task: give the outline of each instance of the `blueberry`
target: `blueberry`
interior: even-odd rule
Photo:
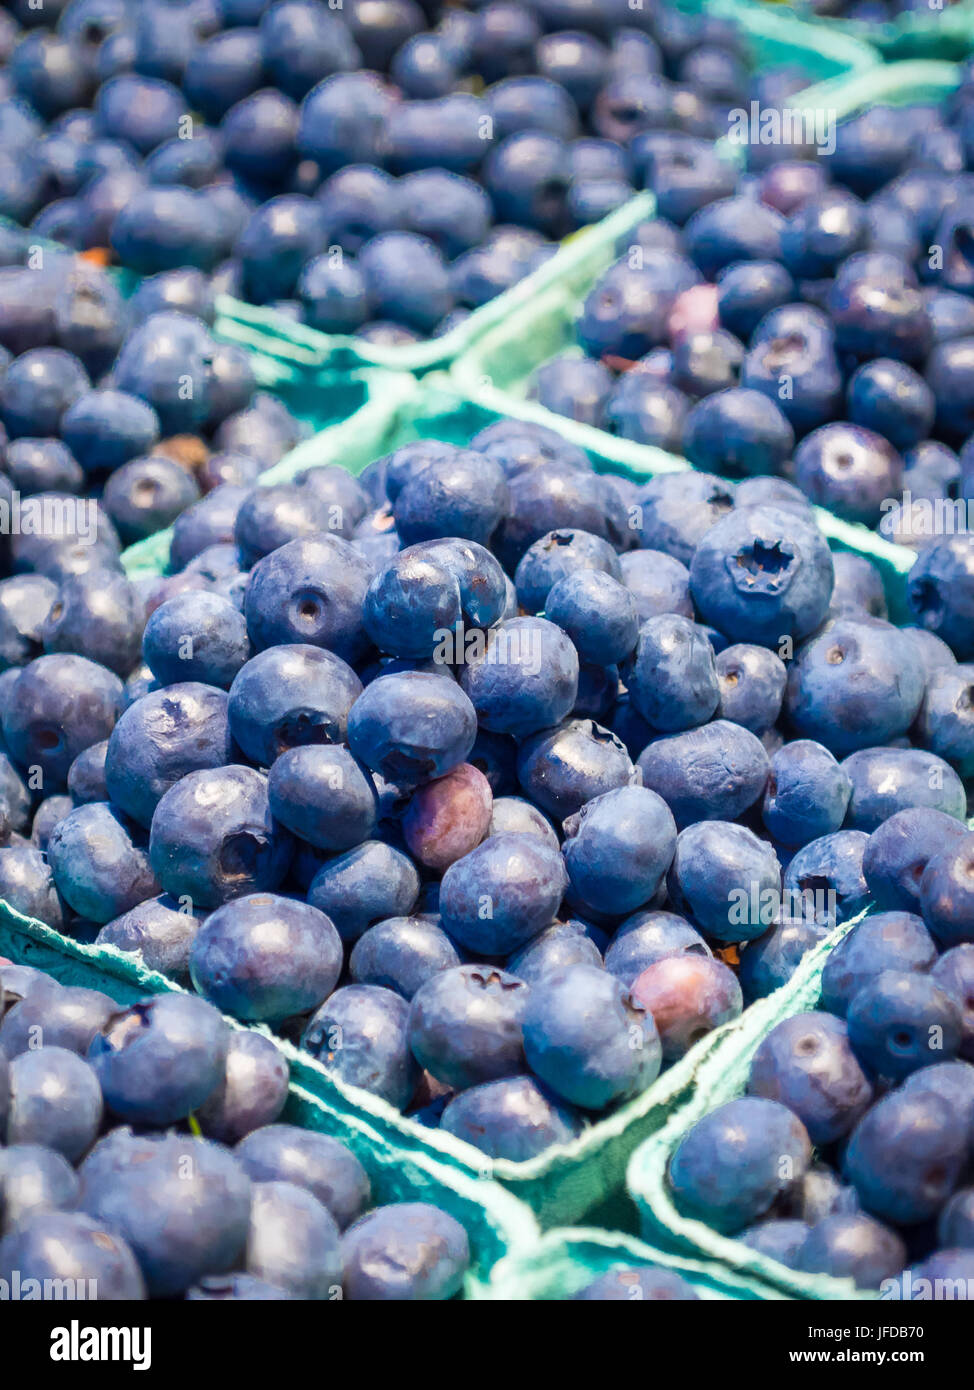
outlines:
[[[103,1101],[98,1079],[91,1066],[75,1053],[60,1047],[45,1045],[24,1051],[11,1060],[9,1077],[10,1101],[6,1124],[6,1142],[11,1145],[37,1145],[55,1150],[71,1162],[79,1161],[97,1137],[103,1117]]]
[[[853,995],[848,1008],[849,1038],[856,1053],[875,1073],[898,1079],[936,1060],[941,1054],[948,1059],[956,1054],[961,1042],[961,1013],[956,1001],[928,976],[894,969],[883,972]]]
[[[518,472],[509,482],[509,510],[493,541],[493,548],[506,569],[513,574],[521,558],[529,547],[552,532],[584,531],[622,548],[623,541],[631,538],[632,528],[618,492],[607,480],[595,474],[573,469],[566,472],[563,466],[544,463]]]
[[[522,1027],[531,990],[523,981],[498,969],[469,965],[437,972],[417,991],[410,1004],[408,1023],[409,1046],[418,1063],[439,1081],[459,1089],[515,1074],[525,1069]]]
[[[235,1143],[251,1133],[273,1124],[279,1116],[288,1098],[288,1064],[277,1047],[267,1038],[256,1033],[240,1031],[232,1033],[228,1044],[224,1078],[195,1114],[204,1136],[230,1144]]]
[[[330,1211],[341,1230],[347,1228],[370,1204],[370,1185],[368,1177],[360,1162],[346,1146],[330,1136],[284,1124],[272,1123],[251,1133],[236,1146],[235,1154],[246,1173],[255,1183],[284,1182],[307,1190]]]
[[[543,731],[523,741],[518,757],[517,772],[521,786],[533,801],[554,818],[562,820],[579,811],[586,802],[613,790],[638,785],[639,776],[621,740],[610,731],[589,719],[572,719],[549,731]]]
[[[111,234],[111,244],[119,259],[141,273],[152,275],[179,269],[185,264],[208,272],[217,264],[221,251],[218,223],[205,198],[194,189],[177,186],[145,187],[136,192],[115,218]],[[173,164],[186,160],[184,141],[174,141],[169,147],[161,146],[145,167],[162,184],[163,160],[168,156]],[[194,139],[190,146],[191,157],[215,164],[217,151]],[[198,172],[204,179],[212,170],[205,167]]]
[[[125,1121],[161,1125],[184,1118],[205,1101],[223,1078],[229,1035],[226,1025],[212,1006],[190,996],[175,994],[152,998],[112,1015],[90,1045],[88,1057],[103,1090],[107,1107]]]
[[[178,898],[187,897],[197,906],[212,907],[250,892],[273,891],[283,881],[293,846],[285,831],[271,818],[265,779],[253,768],[233,765],[188,773],[166,791],[153,812],[148,856],[163,889]]]
[[[160,684],[196,681],[226,690],[249,658],[251,651],[244,617],[230,601],[214,593],[184,593],[166,601],[154,611],[146,625],[142,641],[143,658]]]
[[[597,427],[603,425],[604,411],[613,383],[611,373],[603,364],[588,358],[578,358],[566,355],[552,359],[536,370],[532,379],[531,396],[546,408],[576,421]]]
[[[372,925],[389,917],[408,914],[415,904],[419,889],[419,879],[412,861],[403,853],[380,840],[366,840],[353,849],[327,860],[312,881],[308,894],[309,902],[330,917],[344,941],[355,941]]]
[[[254,1184],[246,1255],[247,1272],[302,1299],[325,1300],[336,1295],[340,1286],[342,1265],[339,1230],[330,1212],[307,1190],[287,1182],[259,1182]]]
[[[67,577],[62,584],[42,629],[42,639],[47,653],[84,651],[87,657],[121,676],[129,674],[138,659],[144,621],[143,605],[133,585],[121,575],[107,574],[102,570]]]
[[[553,920],[567,884],[567,875],[559,852],[532,834],[508,833],[490,837],[469,854],[451,864],[443,876],[440,903],[443,929],[464,948],[488,956],[507,954],[526,944]],[[486,916],[483,909],[486,904],[490,910]]]
[[[573,1296],[575,1301],[693,1301],[699,1298],[692,1285],[674,1272],[650,1266],[635,1268],[615,1268],[597,1278]]]
[[[175,571],[181,570],[195,557],[214,544],[233,542],[235,518],[243,501],[249,494],[249,488],[227,483],[215,488],[203,498],[186,509],[173,523],[170,553],[170,568]]]
[[[974,1042],[974,1017],[972,1013],[974,996],[971,989],[972,973],[974,969],[974,950],[969,943],[963,943],[944,952],[931,971],[931,977],[954,1001],[961,1010],[962,1020],[962,1036],[960,1050],[961,1055],[970,1057]]]
[[[297,101],[322,80],[336,73],[356,68],[361,61],[361,56],[342,16],[308,3],[292,1],[288,4],[271,6],[262,15],[259,29],[261,58],[274,83]]]
[[[810,740],[797,740],[786,744],[772,756],[770,774],[762,808],[762,818],[766,829],[780,844],[800,846],[820,837],[837,831],[843,824],[851,793],[851,783],[847,772],[823,746]]]
[[[61,1153],[42,1145],[10,1145],[0,1155],[0,1206],[3,1214],[0,1220],[0,1235],[8,1234],[43,1211],[72,1211],[77,1205],[80,1184],[74,1169]]]
[[[205,1275],[225,1273],[237,1267],[244,1256],[251,1203],[251,1183],[231,1153],[208,1141],[177,1135],[138,1137],[122,1128],[112,1132],[95,1147],[82,1166],[82,1211],[107,1225],[133,1249],[152,1297],[167,1297],[183,1292]]]
[[[909,575],[907,583],[908,600],[919,625],[946,641],[961,661],[974,659],[971,618],[974,608],[974,549],[967,536],[957,535],[937,540],[922,550]]]
[[[760,736],[775,724],[779,716],[787,678],[786,668],[778,656],[767,648],[748,644],[737,644],[724,649],[716,658],[716,668],[720,691],[720,701],[717,711],[720,717],[743,726]]]
[[[362,656],[366,647],[360,629],[366,590],[372,575],[372,566],[339,536],[319,535],[282,544],[254,566],[245,597],[245,612],[249,634],[258,650],[283,642],[323,646],[349,661]]]
[[[696,1123],[685,1135],[669,1163],[669,1178],[677,1206],[688,1215],[704,1221],[723,1233],[735,1233],[769,1213],[777,1203],[799,1185],[811,1159],[811,1143],[802,1122],[780,1102],[749,1096],[725,1103]]]
[[[929,971],[937,957],[937,949],[921,918],[906,912],[891,911],[870,915],[834,948],[825,965],[822,978],[822,1006],[842,1018],[857,994],[886,971],[912,970],[922,974]]]
[[[64,1286],[96,1290],[99,1301],[142,1301],[145,1297],[145,1284],[133,1251],[107,1223],[94,1220],[82,1213],[40,1210],[30,1214],[0,1242],[0,1276],[8,1288],[15,1278],[20,1287],[31,1287],[36,1280],[38,1287]]]
[[[429,238],[410,232],[391,231],[375,237],[363,247],[359,262],[377,317],[384,317],[420,332],[431,332],[455,305],[447,267],[439,250]]]
[[[42,976],[41,981],[18,1001],[8,995],[8,1008],[0,1029],[0,1046],[11,1060],[35,1047],[40,1038],[45,1046],[72,1051],[82,1056],[86,1055],[92,1039],[104,1026],[117,1007],[110,998],[99,991],[75,987],[50,989],[54,982],[48,976]]]
[[[780,472],[793,451],[794,433],[788,421],[775,404],[758,390],[733,387],[708,396],[693,407],[687,418],[682,438],[683,452],[696,467],[714,472],[754,475]]]
[[[459,1291],[471,1259],[466,1231],[453,1217],[426,1203],[395,1203],[379,1208],[360,1219],[346,1232],[341,1246],[344,1269],[344,1296],[350,1300],[401,1301],[435,1301],[449,1299]]]
[[[581,1132],[581,1120],[572,1109],[554,1100],[534,1079],[527,1076],[511,1076],[473,1087],[449,1101],[443,1113],[440,1128],[480,1149],[490,1157],[520,1162],[536,1157],[552,1145],[567,1143]]]
[[[57,585],[43,575],[29,574],[12,576],[0,581],[0,666],[4,671],[24,665],[42,652],[41,637],[44,624],[57,594]]]
[[[555,970],[575,964],[591,965],[600,968],[602,964],[602,953],[606,940],[602,932],[577,919],[555,921],[525,946],[511,956],[507,963],[510,971],[530,985]]]
[[[687,224],[685,235],[688,252],[702,273],[710,279],[730,264],[742,261],[780,260],[785,222],[775,210],[743,197],[731,197],[717,200],[694,214]]]
[[[275,1022],[316,1009],[334,988],[342,969],[341,941],[330,920],[313,906],[270,894],[254,894],[226,904],[211,913],[194,937],[190,954],[190,966],[195,989],[223,1011],[246,1021]]]
[[[918,739],[934,753],[952,763],[963,776],[974,775],[974,719],[971,692],[974,687],[974,667],[966,664],[935,670],[929,677],[917,723]]]
[[[492,796],[489,782],[483,773],[469,763],[461,763],[445,775],[418,788],[413,794],[402,816],[403,834],[411,853],[418,862],[440,872],[476,847],[487,833],[491,820]]]
[[[716,712],[720,693],[713,650],[697,625],[676,613],[649,617],[640,627],[638,641],[628,678],[630,698],[636,709],[652,727],[666,733],[674,733],[703,724]]]
[[[519,604],[525,610],[536,613],[544,610],[552,589],[560,580],[577,575],[594,573],[619,580],[621,572],[618,558],[612,546],[605,540],[584,530],[557,529],[547,533],[532,544],[520,559],[514,575]]]
[[[140,903],[104,925],[96,938],[96,945],[112,947],[120,951],[139,955],[148,969],[168,976],[182,983],[189,982],[190,947],[201,920],[191,912],[184,910],[165,894]]]
[[[370,776],[343,746],[310,744],[288,749],[272,764],[268,778],[268,796],[272,813],[289,830],[307,843],[329,851],[344,851],[368,839],[376,823],[376,795]]]
[[[689,592],[689,572],[684,564],[665,552],[651,549],[638,549],[620,557],[622,580],[633,596],[640,623],[660,614],[672,613],[691,618],[695,615]]]
[[[873,1088],[856,1057],[844,1024],[827,1012],[800,1013],[776,1025],[760,1044],[752,1060],[748,1093],[784,1103],[802,1120],[813,1143],[821,1148],[848,1133],[873,1101]]]
[[[923,674],[913,657],[910,641],[885,622],[843,615],[831,622],[799,650],[789,672],[784,709],[800,735],[820,741],[836,756],[889,742],[907,732],[919,709],[923,692]]]
[[[671,912],[643,911],[635,914],[624,922],[615,934],[605,954],[605,968],[620,979],[627,987],[631,987],[638,976],[651,966],[664,959],[690,954],[709,958],[711,952],[709,947],[699,933],[683,918]]]
[[[740,1233],[737,1239],[749,1248],[792,1269],[796,1268],[801,1248],[811,1229],[805,1221],[794,1219],[772,1219],[762,1221]]]
[[[561,1098],[586,1110],[600,1111],[616,1100],[625,1099],[648,1087],[658,1074],[661,1058],[661,1042],[652,1017],[621,982],[603,970],[577,964],[544,976],[531,990],[523,1022],[525,1053],[531,1070]]]
[[[32,846],[15,845],[0,849],[0,896],[15,911],[26,917],[42,921],[56,930],[60,930],[65,910],[45,856]]]
[[[229,695],[228,712],[232,737],[247,756],[264,766],[270,766],[279,755],[290,748],[309,743],[338,743],[344,740],[351,711],[360,695],[361,685],[355,673],[340,657],[314,646],[298,643],[271,647],[260,652],[243,666],[233,681]]]
[[[962,822],[966,819],[967,799],[961,780],[950,766],[932,754],[913,749],[878,748],[859,750],[844,760],[842,765],[852,784],[852,793],[846,819],[847,826],[872,832],[892,814],[908,807],[921,808],[925,804]]]
[[[388,778],[406,778],[417,781],[443,775],[468,757],[473,745],[478,718],[468,696],[457,686],[439,677],[418,672],[406,672],[378,678],[355,701],[347,722],[350,750],[370,767]]]
[[[690,567],[692,595],[703,618],[735,641],[757,640],[771,647],[786,637],[801,638],[816,630],[827,613],[833,582],[831,556],[823,536],[812,524],[801,521],[794,513],[771,507],[739,508],[709,530],[700,541]]]
[[[676,846],[676,830],[672,815],[661,797],[643,787],[623,787],[589,800],[565,822],[565,863],[575,896],[598,911],[618,916],[631,912],[651,900],[670,865]]]
[[[880,1220],[899,1225],[914,1225],[937,1215],[961,1177],[966,1159],[966,1137],[955,1125],[956,1116],[949,1103],[936,1093],[896,1091],[884,1097],[866,1113],[854,1130],[845,1153],[844,1168],[847,1179],[852,1182],[865,1209]]]
[[[780,867],[772,848],[744,827],[727,822],[705,820],[680,831],[673,860],[667,879],[670,898],[675,908],[691,917],[706,933],[724,941],[740,941],[758,936],[775,916],[779,903]]]
[[[117,677],[101,665],[75,654],[59,653],[42,656],[21,670],[3,711],[3,735],[10,756],[21,767],[39,766],[51,791],[63,785],[72,761],[85,748],[108,737],[122,708],[122,686]]]
[[[105,764],[105,778],[110,800],[122,811],[148,830],[154,811],[164,793],[190,772],[222,768],[233,756],[225,692],[208,685],[189,681],[149,692],[126,708],[109,738]]]
[[[766,784],[769,765],[766,751],[756,736],[737,724],[718,719],[688,731],[655,739],[643,751],[638,760],[644,785],[656,791],[667,802],[680,829],[700,819],[725,819],[740,815],[759,800]]]
[[[40,492],[53,492],[79,494],[83,491],[84,475],[80,467],[69,451],[59,440],[21,438],[10,442],[6,447],[5,468],[13,488],[24,497]]]
[[[97,389],[80,395],[61,417],[60,434],[73,456],[87,473],[113,471],[130,460],[149,453],[160,436],[160,421],[152,406],[135,394],[113,389]]]
[[[186,508],[199,500],[200,492],[195,482],[179,464],[169,459],[151,455],[145,458],[135,459],[116,470],[106,484],[103,498],[106,509],[124,541],[131,544],[170,526]]]
[[[452,455],[431,460],[426,467],[404,482],[394,501],[393,512],[398,534],[404,544],[411,545],[427,540],[455,537],[486,545],[504,516],[508,501],[508,489],[501,467],[492,460],[488,462],[473,451],[457,449]]]
[[[7,369],[0,382],[0,416],[11,438],[21,436],[44,437],[58,434],[61,417],[91,387],[88,377],[81,364],[72,354],[60,348],[38,348],[20,355]]]
[[[356,942],[349,959],[349,970],[352,980],[358,984],[375,985],[392,990],[410,1001],[420,988],[440,972],[451,970],[461,964],[456,950],[446,933],[430,921],[415,917],[392,917],[369,928]]]
[[[56,886],[69,905],[81,915],[99,923],[108,922],[156,893],[159,889],[150,862],[144,829],[131,823],[109,803],[104,801],[81,804],[60,821],[51,832],[47,852]]]
[[[529,801],[515,796],[495,796],[492,805],[488,837],[511,833],[522,833],[535,835],[548,845],[557,849],[559,842],[557,833],[548,818]],[[472,756],[476,758],[477,744]]]
[[[868,904],[868,891],[863,874],[863,857],[868,838],[864,831],[842,830],[811,841],[800,849],[790,861],[784,875],[784,888],[790,896],[816,924],[832,927],[858,914]]]
[[[651,1013],[659,1033],[664,1060],[674,1060],[682,1056],[698,1041],[716,1027],[739,1016],[744,1008],[741,988],[733,971],[722,962],[705,955],[686,952],[677,955],[667,956],[646,967],[631,985],[632,997]]]
[[[974,935],[974,859],[971,854],[974,839],[968,834],[931,857],[920,881],[920,906],[924,922],[932,935],[941,947],[949,948],[972,939]]]
[[[795,1267],[804,1272],[828,1275],[837,1278],[851,1278],[859,1289],[874,1289],[901,1273],[907,1261],[907,1250],[903,1242],[892,1230],[862,1213],[835,1214],[827,1217],[810,1231],[800,1249]]]
[[[343,1084],[368,1091],[400,1109],[406,1106],[414,1091],[418,1080],[418,1068],[409,1049],[407,1034],[409,1006],[401,996],[385,988],[368,985],[348,985],[335,992],[313,1015],[302,1037],[302,1044],[330,1074]]]

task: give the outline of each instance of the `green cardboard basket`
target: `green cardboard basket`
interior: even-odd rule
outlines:
[[[568,1301],[597,1278],[613,1269],[652,1266],[675,1272],[691,1284],[701,1301],[779,1300],[783,1297],[772,1290],[761,1290],[718,1266],[661,1252],[632,1236],[591,1228],[579,1227],[547,1231],[532,1247],[503,1257],[494,1267],[489,1280],[477,1287],[474,1298],[496,1301]]]
[[[472,1265],[466,1281],[466,1296],[475,1296],[498,1259],[533,1248],[539,1232],[530,1210],[495,1183],[465,1173],[432,1153],[403,1151],[387,1134],[373,1128],[366,1114],[329,1104],[328,1098],[308,1087],[299,1067],[293,1066],[293,1050],[262,1028],[249,1029],[232,1019],[226,1021],[235,1029],[260,1032],[274,1041],[291,1063],[289,1096],[281,1121],[327,1134],[341,1141],[358,1157],[369,1174],[377,1203],[420,1200],[430,1202],[454,1216],[465,1227],[471,1243]],[[184,991],[170,980],[144,967],[140,960],[110,948],[93,948],[68,939],[0,904],[0,957],[43,970],[64,984],[102,990],[124,1007],[151,994]]]
[[[905,13],[891,21],[876,23],[814,15],[810,6],[799,3],[791,6],[772,0],[730,0],[760,10],[772,9],[783,18],[787,16],[806,23],[814,29],[870,45],[877,50],[885,61],[916,59],[961,60],[974,51],[974,3],[970,0],[943,1],[929,4],[927,10]]]

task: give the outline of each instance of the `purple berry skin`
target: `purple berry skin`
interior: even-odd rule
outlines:
[[[547,975],[532,988],[524,1021],[524,1047],[529,1066],[539,1079],[563,1100],[582,1109],[597,1112],[648,1087],[657,1076],[661,1062],[661,1042],[651,1014],[636,1001],[624,985],[605,971],[576,964]]]
[[[748,1085],[748,1093],[785,1104],[803,1121],[813,1143],[820,1148],[847,1134],[872,1102],[874,1088],[852,1050],[844,1023],[830,1014],[813,1011],[797,1015],[776,1025],[762,1042],[753,1057]]]
[[[437,973],[415,993],[409,1007],[408,1034],[410,1049],[419,1064],[438,1080],[458,1090],[525,1071],[522,1028],[531,989],[515,976],[494,968],[468,965]]]
[[[466,949],[486,957],[508,954],[525,944],[553,920],[569,880],[560,853],[531,834],[511,833],[490,837],[469,854],[454,862],[443,876],[440,895],[441,924],[451,937]],[[480,910],[485,903],[490,905],[489,915]]]
[[[279,1023],[292,1016],[309,1013],[320,1005],[334,989],[342,969],[342,943],[330,919],[312,905],[273,894],[252,894],[234,900],[212,911],[195,935],[190,952],[190,971],[197,991],[222,1011],[247,1022]]]

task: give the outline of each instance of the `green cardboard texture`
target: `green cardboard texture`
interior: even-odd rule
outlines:
[[[865,914],[840,926],[807,954],[790,981],[775,993],[751,1005],[739,1019],[724,1027],[721,1042],[697,1070],[693,1094],[684,1107],[672,1114],[665,1125],[633,1154],[627,1176],[628,1188],[639,1209],[643,1236],[663,1249],[694,1260],[714,1262],[758,1289],[766,1289],[781,1297],[818,1301],[874,1299],[877,1295],[856,1289],[851,1280],[798,1273],[729,1237],[721,1235],[699,1221],[682,1216],[672,1199],[667,1178],[668,1163],[688,1130],[707,1113],[744,1093],[754,1053],[771,1028],[788,1017],[815,1008],[820,997],[822,970],[832,949]]]
[[[631,1236],[592,1228],[577,1227],[546,1232],[529,1250],[507,1255],[494,1266],[490,1279],[476,1288],[475,1298],[496,1301],[570,1301],[592,1282],[612,1270],[652,1267],[668,1270],[687,1281],[702,1301],[780,1300],[782,1295],[760,1287],[717,1266],[664,1253]]]
[[[332,1106],[327,1098],[308,1088],[292,1062],[289,1096],[281,1121],[336,1137],[356,1154],[370,1175],[376,1204],[404,1201],[428,1201],[453,1215],[465,1227],[471,1243],[472,1267],[466,1279],[466,1297],[477,1297],[495,1262],[506,1255],[532,1249],[539,1233],[531,1211],[494,1183],[470,1175],[424,1151],[406,1152],[387,1134],[373,1128],[366,1114]],[[124,1007],[151,994],[180,991],[180,986],[145,968],[138,959],[107,948],[93,948],[64,938],[0,904],[0,957],[43,970],[64,984],[102,990]],[[271,1038],[290,1060],[294,1051],[263,1028],[253,1029]],[[242,1030],[244,1026],[228,1018],[230,1026]]]
[[[877,50],[885,61],[916,59],[960,60],[974,51],[974,0],[929,0],[925,7],[905,12],[893,20],[878,22],[814,15],[810,4],[783,5],[776,0],[729,0],[734,4],[758,11],[752,22],[760,26],[762,14],[773,8],[776,18],[789,18],[807,23],[817,31],[870,45]]]

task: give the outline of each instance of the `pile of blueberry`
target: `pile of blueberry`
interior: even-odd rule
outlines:
[[[746,45],[728,20],[683,14],[658,0],[631,7],[626,0],[491,0],[468,9],[431,0],[346,0],[339,10],[320,0],[49,0],[42,7],[11,0],[0,14],[0,213],[74,249],[106,251],[133,270],[159,277],[159,292],[173,308],[184,308],[186,268],[196,268],[207,289],[278,307],[313,327],[394,345],[442,333],[542,263],[563,236],[625,203],[643,176],[629,142],[640,131],[669,128],[709,142],[726,129],[726,109],[765,96],[765,82],[749,75]],[[804,85],[802,74],[778,74],[775,92]]]
[[[944,1298],[942,1282],[974,1280],[974,964],[974,833],[937,811],[901,810],[871,834],[863,866],[871,896],[881,910],[856,925],[826,959],[819,1009],[789,1017],[771,1030],[754,1053],[746,1097],[724,1104],[689,1130],[670,1162],[671,1185],[679,1208],[795,1270],[852,1279],[861,1289],[880,1289],[899,1298]]]
[[[926,548],[944,534],[969,531],[965,504],[974,499],[974,265],[970,252],[974,214],[974,70],[970,65],[946,106],[878,107],[838,125],[824,145],[748,144],[744,168],[703,138],[663,129],[637,134],[628,150],[656,199],[660,218],[637,227],[582,305],[575,331],[584,356],[571,351],[538,368],[530,392],[552,411],[682,455],[698,467],[724,476],[781,475],[843,519],[869,526],[899,544]]]
[[[667,474],[643,484],[596,474],[578,447],[538,425],[500,420],[462,447],[431,439],[405,444],[354,478],[338,467],[311,468],[286,485],[217,489],[176,519],[169,575],[139,586],[107,567],[63,579],[41,624],[44,655],[29,650],[1,676],[0,896],[21,912],[82,939],[135,952],[241,1021],[265,1023],[299,1042],[334,1076],[502,1158],[524,1160],[577,1136],[587,1124],[643,1090],[702,1036],[787,979],[809,945],[869,903],[863,856],[871,832],[896,813],[920,809],[960,824],[968,812],[965,780],[974,770],[972,672],[930,631],[887,624],[878,573],[861,557],[831,553],[801,492],[775,477],[730,484],[704,473]],[[34,609],[13,590],[7,607],[25,632]]]
[[[458,1294],[471,1259],[466,1231],[454,1218],[430,1203],[409,1201],[373,1207],[370,1179],[355,1155],[335,1138],[277,1122],[287,1099],[288,1068],[275,1044],[253,1032],[232,1030],[211,1005],[191,995],[160,995],[122,1009],[98,990],[63,986],[39,970],[0,960],[0,1275],[5,1299],[67,1298],[109,1300],[184,1297],[189,1300],[443,1300]],[[75,1292],[50,1294],[51,1280]]]
[[[0,671],[41,649],[40,623],[61,580],[97,569],[120,570],[120,550],[169,526],[181,512],[205,495],[239,495],[308,432],[278,398],[258,389],[250,356],[240,347],[213,339],[213,305],[202,276],[193,269],[168,278],[168,291],[149,278],[127,302],[105,270],[69,252],[44,251],[35,263],[23,234],[0,232],[23,263],[0,267],[0,586]],[[184,295],[176,311],[169,293],[178,282]],[[30,615],[24,630],[13,605]]]

